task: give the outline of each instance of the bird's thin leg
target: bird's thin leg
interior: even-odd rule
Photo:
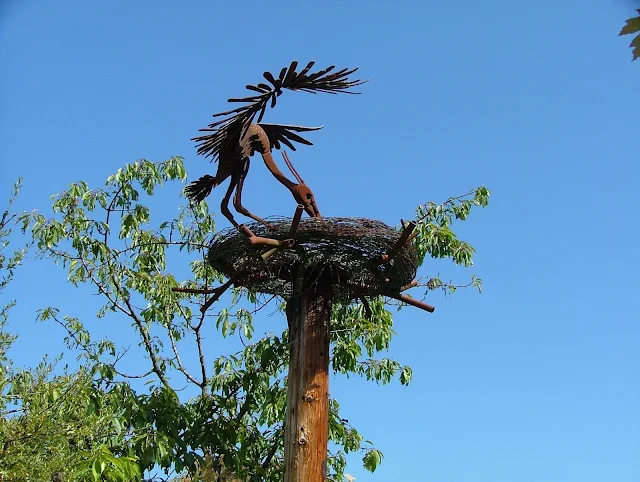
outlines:
[[[228,205],[233,191],[236,187],[238,183],[238,175],[234,173],[231,178],[229,186],[220,206],[221,212],[237,229],[241,230],[239,224],[235,220],[229,209]]]
[[[271,230],[272,226],[263,219],[247,210],[242,204],[242,195],[243,185],[247,174],[249,169],[249,159],[247,158],[244,166],[238,177],[237,187],[235,193],[233,204],[236,211],[262,224],[266,227]]]

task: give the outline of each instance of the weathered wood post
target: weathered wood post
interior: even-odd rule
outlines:
[[[329,421],[329,364],[331,297],[331,287],[330,280],[326,275],[298,266],[293,271],[293,293],[287,302],[287,316],[289,331],[290,361],[288,379],[287,406],[285,425],[285,459],[284,482],[325,482],[327,475],[328,433]]]

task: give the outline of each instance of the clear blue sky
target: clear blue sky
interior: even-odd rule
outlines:
[[[633,482],[640,480],[640,365],[636,243],[639,238],[637,116],[640,111],[640,63],[630,63],[629,40],[616,35],[635,5],[621,0],[545,2],[468,1],[390,2],[106,2],[5,0],[0,10],[0,189],[6,194],[17,175],[26,180],[19,208],[48,210],[49,196],[79,179],[96,186],[123,164],[142,157],[155,161],[182,154],[192,179],[213,168],[196,154],[190,138],[249,83],[259,82],[264,70],[277,71],[292,60],[317,60],[319,65],[360,66],[363,77],[370,79],[359,97],[321,97],[287,92],[266,121],[327,126],[311,136],[316,146],[300,149],[291,157],[315,193],[324,216],[370,216],[394,225],[426,200],[440,201],[482,184],[492,189],[491,205],[460,226],[460,234],[477,248],[476,265],[468,274],[447,264],[426,262],[422,273],[462,279],[473,271],[485,281],[483,295],[463,291],[450,298],[429,296],[438,309],[432,316],[409,308],[396,315],[397,338],[389,354],[414,368],[414,382],[406,388],[397,383],[382,387],[352,378],[332,380],[331,394],[342,402],[343,414],[385,453],[384,464],[371,475],[352,457],[349,471],[358,481],[519,482]],[[65,273],[46,262],[28,263],[9,294],[21,300],[12,323],[22,337],[13,356],[24,365],[61,349],[59,328],[34,323],[34,309],[53,304],[97,327],[92,320],[96,301],[67,286]],[[264,214],[289,214],[293,202],[256,161],[246,188],[245,204]],[[280,322],[263,315],[255,320],[258,334],[281,326]],[[160,200],[170,217],[181,202],[173,192]],[[114,319],[112,330],[128,334],[126,320]],[[210,336],[210,357],[225,347]],[[224,191],[214,192],[212,206],[216,207]]]

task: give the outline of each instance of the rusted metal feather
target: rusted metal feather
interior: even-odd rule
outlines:
[[[274,108],[277,103],[277,97],[282,94],[282,89],[307,92],[315,94],[319,92],[332,94],[343,93],[356,94],[350,89],[364,83],[365,81],[349,79],[350,75],[357,71],[357,68],[343,68],[336,71],[333,65],[315,72],[310,72],[316,62],[310,61],[300,72],[296,72],[298,65],[298,61],[292,61],[290,65],[281,69],[277,78],[268,71],[263,73],[263,77],[270,85],[265,83],[251,84],[245,85],[247,89],[258,95],[228,99],[232,103],[244,103],[245,105],[219,113],[213,115],[214,118],[227,117],[208,125],[206,129],[200,129],[201,132],[210,132],[210,134],[193,138],[198,144],[198,153],[210,157],[215,161],[219,153],[217,138],[238,139],[242,138],[252,122],[262,122],[268,106]],[[294,142],[301,142],[297,137],[287,137]]]

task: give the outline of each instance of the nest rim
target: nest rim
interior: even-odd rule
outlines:
[[[395,295],[415,279],[419,263],[417,251],[412,242],[405,242],[389,260],[381,261],[384,255],[392,251],[404,232],[377,220],[365,218],[330,217],[326,218],[307,218],[300,220],[294,237],[295,243],[290,247],[274,248],[270,246],[252,244],[246,235],[234,227],[228,228],[216,234],[209,246],[207,261],[215,269],[231,279],[235,279],[235,285],[244,287],[253,292],[276,295],[286,298],[292,295],[294,271],[301,267],[308,269],[310,283],[319,279],[322,273],[328,281],[333,299],[348,301],[364,297]],[[256,236],[282,241],[290,238],[292,219],[284,217],[273,217],[266,220],[271,229],[257,222],[244,225]],[[270,249],[272,254],[265,260],[262,255]]]

